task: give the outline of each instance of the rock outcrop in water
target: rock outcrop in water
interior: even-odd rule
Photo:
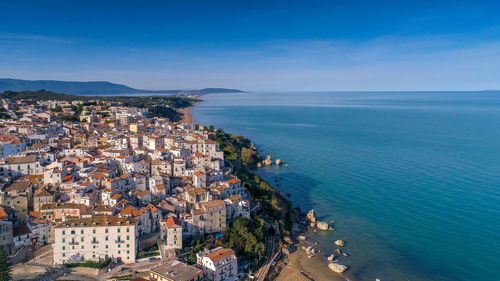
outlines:
[[[272,156],[270,155],[268,155],[264,161],[264,165],[269,166],[273,164],[272,160]]]
[[[325,230],[323,231],[329,230],[329,225],[325,222],[317,222],[316,227],[320,230]]]
[[[278,166],[282,164],[282,160],[281,159],[277,159],[275,163],[277,164],[275,165],[279,165]]]
[[[343,240],[337,240],[333,243],[336,245],[340,247],[342,247],[346,244],[345,243]]]
[[[337,273],[342,273],[346,271],[347,270],[347,266],[337,263],[332,263],[334,262],[330,263],[329,262],[328,266],[331,270]]]
[[[307,214],[306,218],[307,218],[309,222],[314,223],[316,223],[316,217],[315,213],[313,209],[311,209]]]

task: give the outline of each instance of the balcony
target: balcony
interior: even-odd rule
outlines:
[[[91,243],[92,244],[97,244],[100,242],[96,240],[92,240]]]
[[[125,243],[125,241],[123,240],[115,240],[115,243]]]
[[[79,245],[79,243],[75,241],[72,241],[67,244],[71,245]]]

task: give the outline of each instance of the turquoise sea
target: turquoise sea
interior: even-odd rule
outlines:
[[[259,173],[284,193],[290,193],[290,199],[305,211],[314,208],[322,221],[336,220],[336,231],[316,233],[315,238],[321,240],[325,255],[333,252],[332,240],[341,239],[348,241],[345,250],[350,256],[341,258],[340,262],[350,266],[347,277],[352,280],[453,280],[500,280],[500,94],[489,92],[294,92],[270,92],[266,93],[214,94],[203,96],[204,102],[195,107],[193,115],[196,122],[222,127],[228,132],[244,135],[252,139],[259,149],[285,161],[290,166],[259,169]]]

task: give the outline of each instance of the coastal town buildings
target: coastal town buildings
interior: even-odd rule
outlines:
[[[55,240],[53,245],[54,257],[54,264],[76,263],[88,260],[98,261],[110,258],[116,261],[127,263],[134,263],[136,258],[136,221],[132,219],[125,219],[112,216],[94,216],[96,217],[68,220],[60,224],[55,227]]]
[[[205,276],[208,280],[215,281],[221,280],[230,281],[236,280],[238,278],[237,273],[237,259],[233,250],[219,247],[212,250],[207,250],[197,253],[197,264],[201,266],[205,274]]]
[[[5,100],[9,108],[18,108],[16,118],[0,120],[0,247],[10,254],[24,248],[36,249],[45,245],[52,247],[53,265],[81,263],[87,261],[98,262],[110,259],[114,262],[128,264],[146,260],[159,248],[160,265],[150,271],[150,278],[157,280],[237,280],[238,265],[235,253],[230,249],[215,248],[198,253],[196,265],[188,265],[175,259],[185,253],[186,239],[199,239],[203,237],[220,237],[237,217],[250,218],[251,198],[239,179],[231,175],[231,167],[226,167],[224,155],[215,139],[213,132],[202,126],[175,123],[165,118],[151,118],[146,110],[123,105],[119,102],[89,101],[65,101]]]

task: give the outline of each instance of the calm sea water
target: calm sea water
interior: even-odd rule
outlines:
[[[332,240],[341,239],[348,241],[345,250],[350,256],[341,258],[340,262],[349,265],[349,278],[355,280],[458,280],[500,280],[500,94],[482,92],[468,93],[275,93],[216,94],[204,96],[204,102],[194,108],[193,114],[196,121],[221,127],[230,132],[244,135],[252,139],[260,149],[284,160],[290,167],[260,169],[259,173],[285,193],[291,193],[290,199],[304,210],[315,208],[322,220],[336,220],[336,232],[322,232],[314,235],[321,241],[326,254],[334,250]]]

